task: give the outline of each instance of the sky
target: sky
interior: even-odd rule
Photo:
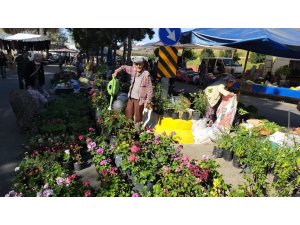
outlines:
[[[146,38],[141,41],[141,42],[147,44],[145,43],[150,43],[159,41],[159,39],[158,32],[159,28],[153,28],[153,29],[155,33],[152,39],[150,40],[148,36],[148,34]],[[192,28],[181,28],[181,32],[183,32],[188,31],[194,29]]]

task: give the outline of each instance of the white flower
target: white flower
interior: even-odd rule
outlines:
[[[16,167],[15,169],[15,173],[16,172],[20,170],[20,167]]]
[[[38,143],[42,143],[43,141],[43,139],[41,137],[39,140],[38,138]]]
[[[70,154],[70,150],[68,149],[64,151],[66,155],[67,153],[69,155]]]

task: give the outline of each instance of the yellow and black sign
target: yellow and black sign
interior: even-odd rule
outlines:
[[[165,77],[169,78],[174,77],[176,76],[177,68],[177,62],[178,58],[177,53],[178,51],[176,47],[168,46],[161,46],[159,49],[158,71],[158,73],[157,75],[160,77]]]

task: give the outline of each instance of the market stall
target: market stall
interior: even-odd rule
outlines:
[[[26,51],[33,50],[40,51],[45,50],[49,50],[50,46],[50,38],[46,36],[42,35],[29,34],[23,33],[17,33],[19,34],[12,35],[5,38],[3,39],[8,42],[9,48],[9,49],[22,50],[28,50]]]

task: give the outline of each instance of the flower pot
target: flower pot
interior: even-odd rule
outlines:
[[[241,164],[240,164],[238,156],[237,157],[234,153],[233,158],[233,159],[232,163],[235,168],[240,168]]]
[[[175,119],[179,119],[179,112],[173,112],[172,114],[172,118]]]
[[[68,170],[70,171],[74,170],[74,168],[72,162],[62,162],[62,167],[63,167]]]
[[[182,117],[183,120],[189,120],[189,113],[187,112],[183,112]]]
[[[116,155],[115,158],[115,163],[118,168],[121,166],[122,159],[121,155]]]
[[[227,161],[231,161],[233,158],[233,152],[229,151],[231,150],[225,149],[223,151],[223,159]]]
[[[116,142],[117,137],[114,135],[110,137],[110,145],[114,145]]]
[[[83,162],[79,163],[76,162],[72,165],[74,165],[74,171],[79,171],[83,169],[84,165],[84,163]]]
[[[196,111],[193,111],[192,114],[192,119],[195,120],[199,120],[200,118],[200,112]]]
[[[216,147],[214,147],[213,152],[213,156],[214,154],[215,158],[222,158],[223,154],[223,149]]]

